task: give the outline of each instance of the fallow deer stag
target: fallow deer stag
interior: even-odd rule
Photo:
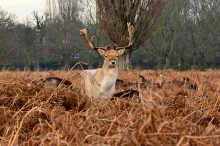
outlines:
[[[93,97],[101,99],[106,99],[111,96],[114,93],[115,89],[115,84],[118,74],[118,56],[122,55],[125,51],[125,49],[130,48],[132,44],[133,28],[134,27],[129,24],[131,23],[127,23],[128,30],[129,36],[128,41],[129,39],[129,43],[128,45],[123,47],[119,47],[116,45],[114,45],[114,49],[110,50],[110,46],[104,47],[97,47],[93,45],[93,43],[94,35],[91,39],[91,41],[88,40],[87,35],[86,29],[80,30],[82,36],[85,41],[92,50],[98,50],[99,54],[104,57],[104,62],[102,68],[99,69],[87,70],[86,69],[84,77],[85,87],[84,91],[89,97]]]

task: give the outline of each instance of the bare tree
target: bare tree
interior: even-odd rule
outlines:
[[[78,18],[78,12],[79,10],[78,5],[78,1],[76,0],[47,0],[47,7],[48,21],[46,25],[47,28],[46,41],[48,52],[53,52],[48,55],[48,60],[52,61],[56,61],[55,60],[64,65],[64,69],[67,69],[70,65],[74,58],[74,55],[78,54],[80,51],[80,41],[82,45],[84,43],[83,42],[79,34],[79,30],[82,29],[83,25]]]
[[[169,2],[169,0],[134,0],[136,1],[130,0],[97,0],[97,15],[98,23],[103,29],[106,33],[110,40],[116,44],[123,45],[128,44],[126,23],[129,22],[134,26],[133,44],[131,48],[126,50],[124,57],[122,59],[122,64],[121,68],[126,70],[130,70],[131,63],[130,59],[132,51],[136,50],[141,44],[145,42],[148,37],[154,32],[157,27],[157,25],[163,6]]]
[[[16,44],[16,36],[9,32],[10,31],[0,27],[0,61],[3,62],[9,61],[9,59],[12,59],[14,57],[13,54],[15,50]]]
[[[40,60],[42,64],[43,62],[44,64],[44,39],[46,35],[46,24],[48,17],[48,15],[50,14],[46,13],[40,16],[38,12],[36,11],[34,11],[33,14],[35,22],[35,26],[37,35],[36,41],[37,39],[36,49],[35,47],[36,51],[36,61],[34,63],[35,70],[39,70],[40,68]]]
[[[19,45],[18,49],[20,50],[19,54],[23,57],[23,61],[25,65],[25,70],[30,70],[31,65],[33,65],[35,63],[37,55],[36,55],[37,53],[35,49],[36,49],[36,42],[37,38],[35,29],[32,26],[30,20],[26,20],[26,23],[17,27],[18,39]]]
[[[7,29],[14,26],[15,24],[15,20],[17,16],[13,14],[9,14],[8,12],[4,10],[0,7],[0,26],[3,27]]]
[[[204,0],[193,0],[191,3],[193,20],[194,24],[194,28],[190,29],[192,49],[194,50],[193,57],[193,66],[197,69],[205,69],[207,64],[207,63],[216,58],[216,48],[219,42],[218,43],[217,37],[219,34],[220,30],[218,26],[216,25],[219,25],[219,9],[220,3],[219,1],[209,0],[210,1]]]
[[[13,56],[14,50],[15,52],[16,42],[16,36],[14,34],[15,20],[16,16],[12,14],[10,14],[6,11],[0,8],[0,61],[3,62],[9,61]]]
[[[187,45],[189,40],[187,33],[187,29],[186,26],[188,25],[183,22],[188,22],[188,24],[190,24],[187,20],[188,15],[189,17],[189,10],[187,0],[171,0],[170,2],[163,11],[161,18],[160,26],[154,34],[149,38],[147,42],[148,44],[146,48],[147,48],[148,53],[155,57],[158,63],[158,65],[154,68],[159,69],[165,68],[167,69],[171,67],[171,65],[175,66],[175,68],[180,67],[182,64],[181,60],[183,56],[186,52],[188,47]],[[164,62],[165,64],[162,63]]]

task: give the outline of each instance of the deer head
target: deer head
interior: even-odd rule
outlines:
[[[137,82],[138,84],[138,89],[140,93],[142,90],[149,92],[147,93],[151,93],[150,92],[151,81],[147,78],[143,78],[145,77],[141,75],[140,74]]]
[[[133,26],[130,25],[130,23],[127,23],[129,35],[129,43],[128,45],[123,47],[119,47],[119,46],[115,44],[114,47],[114,49],[110,50],[110,45],[106,47],[97,47],[93,45],[93,41],[95,37],[93,36],[90,41],[88,39],[86,29],[80,30],[82,36],[85,41],[92,50],[98,50],[99,54],[105,58],[103,66],[111,68],[117,67],[118,61],[118,56],[122,55],[125,51],[125,49],[130,48],[132,45],[133,27]]]
[[[165,80],[162,74],[160,74],[160,76],[156,81],[155,79],[154,85],[159,86],[157,87],[161,88],[165,82]]]

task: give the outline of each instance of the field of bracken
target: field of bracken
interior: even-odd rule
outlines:
[[[216,146],[220,144],[220,71],[216,70],[207,70],[203,72],[193,71],[178,72],[173,70],[159,70],[157,71],[135,71],[129,72],[119,71],[118,79],[128,82],[136,82],[139,74],[150,79],[152,83],[162,74],[165,80],[164,84],[161,88],[152,87],[152,92],[141,97],[141,101],[137,102],[131,99],[117,98],[113,100],[100,100],[90,99],[85,95],[80,94],[79,90],[83,85],[80,78],[81,72],[77,71],[66,72],[62,71],[34,72],[8,72],[10,71],[0,72],[0,146],[14,145],[33,146],[68,146],[77,145],[81,146],[88,145],[104,146],[111,145],[120,145],[131,146],[135,145],[154,146],[160,145],[161,146],[206,146],[211,145]],[[47,88],[39,81],[51,76],[66,79],[73,83],[73,89],[63,88]],[[183,78],[188,78],[190,82],[182,84],[178,84],[177,80],[181,82]],[[190,86],[192,83],[196,88]]]

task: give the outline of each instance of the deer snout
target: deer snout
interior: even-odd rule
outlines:
[[[113,67],[117,64],[116,60],[110,60],[109,64],[110,62],[109,66],[111,67]]]
[[[113,60],[112,59],[111,64],[115,65],[113,64],[116,64],[116,62],[117,61]]]

